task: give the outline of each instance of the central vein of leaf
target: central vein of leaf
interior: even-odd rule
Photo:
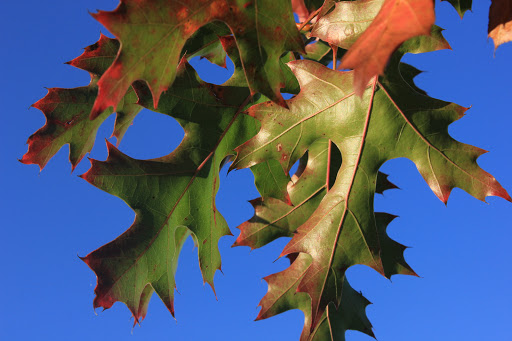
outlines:
[[[372,85],[371,96],[368,105],[368,107],[360,144],[358,150],[357,160],[356,160],[352,174],[350,183],[345,196],[344,211],[340,221],[336,236],[334,239],[333,244],[331,251],[329,262],[327,269],[331,269],[336,249],[336,246],[338,243],[342,228],[343,223],[347,213],[350,193],[352,188],[361,158],[370,119],[373,100],[375,94],[375,90],[377,82],[377,78],[375,77]],[[317,316],[321,302],[321,300],[317,300],[316,312],[313,317],[312,330],[316,324],[315,321],[318,317]],[[327,279],[329,271],[326,271],[323,281],[322,286],[320,293],[324,292]]]

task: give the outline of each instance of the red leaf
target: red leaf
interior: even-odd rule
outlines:
[[[345,55],[342,60],[340,68],[345,69],[354,69],[355,73],[354,83],[356,93],[361,96],[366,86],[372,77],[382,74],[389,59],[394,50],[402,43],[408,39],[420,35],[429,35],[431,27],[435,22],[434,5],[433,0],[386,0],[376,18],[368,28]]]

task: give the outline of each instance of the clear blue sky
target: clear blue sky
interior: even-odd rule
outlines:
[[[152,299],[146,320],[132,331],[129,311],[120,303],[96,316],[91,308],[96,277],[76,255],[84,255],[118,236],[132,223],[134,214],[122,201],[95,188],[76,176],[86,171],[90,165],[85,159],[71,175],[67,147],[62,149],[40,174],[37,166],[23,165],[17,161],[26,151],[26,138],[45,123],[42,113],[28,107],[47,93],[43,87],[74,87],[88,84],[88,74],[63,63],[79,55],[82,48],[96,42],[102,29],[86,11],[115,9],[117,0],[5,1],[0,17],[2,44],[0,58],[2,62],[0,146],[0,203],[3,263],[1,281],[0,340],[226,340],[298,340],[303,318],[299,311],[289,312],[265,321],[253,322],[257,314],[257,304],[267,289],[261,277],[286,268],[286,259],[273,263],[286,241],[280,240],[269,246],[249,253],[248,248],[229,248],[235,238],[227,236],[220,241],[224,274],[216,275],[217,302],[209,286],[203,286],[197,263],[197,252],[190,241],[184,246],[177,275],[178,293],[175,302],[177,324],[156,296]],[[390,235],[398,241],[413,248],[406,251],[406,259],[422,278],[395,276],[392,283],[371,270],[360,266],[349,269],[349,281],[373,303],[367,310],[379,340],[510,340],[511,282],[512,205],[501,199],[491,198],[485,204],[456,189],[445,207],[428,188],[410,161],[396,160],[386,164],[383,169],[402,190],[389,191],[376,199],[377,209],[400,215],[389,227]],[[493,58],[493,43],[486,36],[489,1],[478,0],[462,21],[446,1],[438,6],[438,24],[446,29],[445,35],[454,49],[420,56],[406,56],[406,60],[427,72],[417,78],[417,84],[432,96],[472,107],[467,116],[451,126],[450,133],[459,140],[491,151],[477,161],[512,193],[512,162],[511,155],[512,43],[500,47]],[[136,158],[151,158],[165,155],[177,146],[182,136],[181,128],[168,117],[144,110],[136,119],[120,146],[122,151]],[[217,204],[236,236],[236,226],[253,215],[247,200],[257,196],[249,172],[237,171],[223,178]],[[104,161],[106,155],[104,139],[110,136],[113,124],[112,116],[101,129],[91,156]],[[217,80],[229,74],[215,67],[207,76]],[[349,331],[347,340],[372,340],[365,335]]]

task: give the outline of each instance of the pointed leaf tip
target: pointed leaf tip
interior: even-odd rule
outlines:
[[[447,1],[448,2],[453,6],[458,13],[461,20],[462,20],[464,16],[467,11],[471,11],[472,4],[472,0],[441,0],[441,2]]]

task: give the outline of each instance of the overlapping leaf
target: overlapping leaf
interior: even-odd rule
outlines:
[[[256,179],[256,185],[262,197],[251,201],[255,211],[254,217],[238,226],[240,233],[233,246],[248,246],[252,249],[261,247],[280,237],[292,237],[297,228],[307,221],[308,217],[314,212],[327,192],[327,188],[332,187],[341,164],[341,157],[335,146],[329,147],[329,141],[321,138],[313,143],[305,156],[301,158],[298,171],[291,179],[285,175],[279,163],[274,160],[270,160],[251,167]],[[386,174],[378,172],[376,192],[382,194],[385,190],[398,188],[388,180]],[[279,192],[280,187],[288,196],[283,199],[271,194]],[[266,177],[258,182],[258,176],[262,177],[265,173]],[[267,189],[269,185],[273,186],[272,190]],[[262,168],[257,172],[253,171],[256,169]]]
[[[231,33],[228,27],[223,22],[213,22],[199,28],[186,42],[181,54],[186,56],[187,60],[188,59],[198,56],[202,58],[205,58],[212,63],[222,67],[226,67],[226,53],[220,41],[219,37],[227,36]]]
[[[303,47],[301,38],[296,28],[291,9],[291,3],[287,1],[277,2],[270,0],[251,1],[239,0],[215,0],[186,2],[174,0],[122,0],[116,10],[109,12],[101,11],[92,15],[121,40],[122,47],[115,61],[99,81],[99,94],[91,114],[93,118],[111,105],[115,107],[133,81],[146,80],[152,92],[155,108],[158,104],[160,95],[174,81],[176,74],[176,66],[181,57],[180,53],[187,39],[199,28],[213,21],[222,21],[227,24],[235,38],[244,68],[245,75],[252,93],[259,92],[284,106],[280,90],[284,82],[278,60],[285,51],[301,51]],[[270,17],[267,13],[274,13]]]
[[[395,216],[374,212],[373,195],[394,187],[378,169],[385,161],[403,156],[412,160],[434,193],[445,203],[454,187],[461,188],[482,201],[490,194],[512,200],[494,178],[475,164],[483,150],[454,141],[447,132],[448,125],[462,116],[466,108],[430,98],[412,82],[419,71],[399,61],[403,52],[421,53],[448,47],[438,27],[434,26],[433,0],[357,0],[353,1],[315,0],[282,1],[212,0],[186,2],[175,0],[121,0],[116,10],[93,15],[123,42],[103,36],[70,64],[91,72],[91,84],[77,89],[50,89],[48,95],[33,105],[46,115],[47,124],[29,138],[29,150],[21,162],[39,164],[41,168],[65,144],[70,144],[70,161],[74,167],[92,147],[97,129],[114,108],[118,109],[114,134],[119,142],[142,105],[176,118],[185,130],[185,139],[170,155],[151,160],[132,159],[107,142],[109,155],[106,161],[92,160],[92,168],[82,177],[97,187],[121,198],[137,213],[133,225],[120,237],[82,258],[98,274],[94,307],[110,308],[117,300],[125,303],[138,323],[145,317],[150,298],[155,291],[174,316],[173,296],[180,249],[190,234],[197,246],[203,279],[213,287],[214,274],[221,268],[218,240],[231,232],[215,207],[215,196],[219,187],[219,169],[237,151],[234,167],[251,167],[261,198],[252,201],[255,217],[240,226],[241,233],[234,244],[258,248],[280,237],[292,237],[283,252],[292,262],[287,270],[265,277],[270,289],[261,302],[260,320],[294,308],[302,310],[306,318],[301,340],[344,340],[345,330],[352,329],[374,336],[364,310],[369,302],[349,285],[344,272],[354,264],[366,264],[388,278],[395,274],[415,274],[403,258],[404,246],[389,238],[385,230]],[[221,87],[202,82],[185,60],[201,56],[222,67],[228,54],[235,65],[235,74]],[[510,40],[510,7],[507,1],[493,0],[488,31],[497,46]],[[316,15],[312,32],[304,34],[310,44],[314,36],[322,39],[306,46],[306,60],[295,61],[304,46],[292,16],[292,8],[303,22]],[[350,50],[343,58],[341,68],[353,68],[354,72],[337,72],[324,67],[333,57],[330,45]],[[271,101],[251,106],[247,112],[262,123],[258,134],[254,120],[241,114],[253,94],[263,94],[253,102]],[[471,6],[471,0],[448,0],[462,16]],[[280,91],[299,95],[285,103]],[[298,172],[290,178],[288,171],[300,159]]]
[[[308,17],[309,15],[309,11],[305,4],[304,0],[292,0],[292,8],[293,12],[297,15],[300,22],[301,22],[305,21]]]
[[[91,73],[91,81],[88,86],[70,89],[56,88],[50,88],[47,95],[32,106],[40,109],[46,117],[46,124],[28,139],[29,149],[20,161],[27,164],[38,164],[42,169],[51,158],[66,144],[70,144],[70,152],[69,159],[74,169],[84,156],[92,149],[98,128],[108,116],[112,113],[111,109],[106,110],[93,120],[89,120],[89,114],[97,95],[97,81],[101,74],[108,68],[115,58],[120,44],[115,40],[102,35],[98,42],[86,48],[82,55],[68,63]],[[134,103],[138,100],[132,88],[128,90],[118,106],[115,126],[113,134],[119,143],[134,118],[142,108]]]
[[[106,109],[102,114],[93,120],[89,120],[89,114],[96,99],[98,91],[97,83],[100,77],[110,66],[116,58],[120,45],[118,41],[101,34],[98,42],[85,48],[83,54],[67,63],[90,73],[91,79],[89,86],[69,89],[61,88],[50,88],[47,95],[32,106],[44,112],[47,121],[45,125],[28,139],[29,149],[20,161],[27,164],[38,164],[42,169],[51,158],[66,144],[70,144],[70,159],[73,169],[92,148],[94,143],[97,131],[106,118],[112,113],[111,108]],[[183,53],[189,59],[197,56],[208,58],[211,62],[225,66],[226,53],[223,48],[219,38],[222,34],[229,34],[229,30],[224,24],[216,22],[200,28],[185,44]],[[113,134],[119,144],[133,120],[142,108],[137,102],[137,97],[131,86],[117,106],[116,119]]]
[[[334,148],[330,148],[327,139],[321,139],[314,142],[310,148],[306,157],[301,158],[299,168],[288,187],[291,197],[298,203],[294,206],[273,198],[265,197],[266,192],[258,188],[263,197],[254,201],[255,215],[251,220],[239,226],[241,232],[234,245],[245,245],[254,248],[260,247],[279,237],[286,236],[291,237],[296,229],[305,222],[318,206],[326,192],[328,176],[335,175],[341,164],[339,152]],[[256,319],[264,319],[292,309],[301,309],[305,315],[305,325],[301,336],[301,340],[323,340],[327,339],[344,340],[344,332],[349,329],[358,330],[372,336],[371,326],[365,314],[365,307],[369,302],[360,294],[351,288],[348,282],[344,279],[340,309],[332,306],[330,314],[324,313],[317,326],[314,330],[310,330],[311,324],[311,301],[308,295],[304,293],[296,293],[297,287],[311,261],[309,255],[301,253],[292,257],[296,258],[291,266],[291,270],[268,276],[264,279],[269,283],[269,291],[259,304],[263,307]],[[396,248],[403,250],[403,246],[386,237],[385,231],[390,215],[380,214],[381,234],[386,245],[386,250],[392,250]],[[397,187],[388,181],[386,175],[379,172],[377,182],[376,192],[381,193],[385,190]],[[396,273],[410,273],[410,269],[406,268],[396,269]],[[331,176],[329,188],[334,183],[335,177]],[[256,165],[265,167],[274,159],[265,163]],[[327,172],[327,165],[331,166],[331,173]],[[406,264],[402,257],[401,263]],[[331,337],[331,332],[336,335]]]
[[[403,259],[401,246],[390,243],[373,211],[373,200],[378,170],[386,160],[404,156],[415,162],[420,172],[436,195],[446,203],[453,187],[459,187],[481,200],[490,195],[500,196],[510,200],[508,194],[493,177],[478,167],[474,160],[484,152],[477,148],[460,143],[450,138],[446,127],[464,114],[465,109],[459,106],[427,97],[415,91],[405,80],[412,80],[412,75],[400,75],[398,61],[394,60],[387,75],[380,80],[374,79],[372,87],[367,87],[361,100],[357,98],[352,87],[353,72],[336,72],[309,61],[297,61],[289,64],[301,84],[301,94],[288,101],[289,112],[270,102],[252,107],[248,112],[262,122],[261,130],[255,137],[238,148],[236,167],[246,167],[270,159],[278,160],[286,171],[319,138],[329,137],[341,150],[343,162],[334,185],[308,220],[298,228],[291,241],[285,248],[282,255],[305,253],[313,258],[297,287],[297,291],[308,293],[312,303],[312,331],[318,324],[331,301],[337,306],[341,304],[342,283],[346,269],[355,263],[368,265],[388,277],[395,273],[412,273]],[[415,41],[410,41],[410,48],[431,50],[430,42],[427,38],[425,46],[416,46]]]
[[[222,266],[217,245],[220,238],[230,233],[225,221],[215,208],[215,196],[219,186],[219,169],[224,159],[232,153],[232,149],[244,141],[255,132],[254,123],[249,117],[239,115],[250,94],[247,88],[215,86],[200,81],[191,67],[183,60],[179,68],[178,76],[172,87],[163,94],[157,110],[176,118],[185,130],[185,137],[178,148],[167,156],[151,160],[137,160],[125,155],[109,144],[109,155],[106,161],[92,161],[92,167],[83,177],[93,185],[123,199],[136,213],[136,219],[132,226],[118,238],[86,256],[84,260],[96,273],[98,277],[94,307],[109,308],[116,300],[126,303],[136,319],[140,319],[139,308],[148,285],[154,289],[173,314],[173,295],[175,284],[174,275],[183,229],[189,231],[198,247],[199,261],[204,281],[213,286],[214,273]],[[151,106],[150,91],[140,82],[135,85],[140,105]]]
[[[331,47],[326,43],[320,40],[318,40],[310,44],[306,45],[306,54],[303,58],[318,61],[324,65],[328,65],[333,60]]]
[[[262,197],[251,202],[255,210],[255,216],[238,227],[241,231],[234,245],[239,246],[249,246],[253,249],[263,246],[280,237],[291,237],[297,228],[305,222],[318,206],[326,192],[327,183],[326,176],[330,156],[328,152],[328,141],[324,139],[316,141],[310,146],[307,157],[307,164],[296,180],[288,185],[288,181],[281,180],[280,184],[274,181],[275,185],[285,189],[290,197],[285,201],[275,196],[271,198],[262,185],[257,184]],[[279,173],[284,176],[283,168],[273,160],[251,167],[268,167],[268,163],[277,166],[272,170],[272,174]],[[339,168],[340,162],[332,161],[333,175]]]
[[[392,53],[407,39],[420,35],[429,35],[435,20],[433,0],[385,0],[379,12],[371,24],[357,40],[343,58],[340,67],[344,69],[353,69],[355,73],[355,90],[358,95],[362,94],[370,79],[383,73],[385,67]],[[359,13],[365,17],[361,19],[366,20],[365,10]],[[356,0],[360,4],[365,4],[364,0]],[[357,15],[354,19],[358,19]]]

